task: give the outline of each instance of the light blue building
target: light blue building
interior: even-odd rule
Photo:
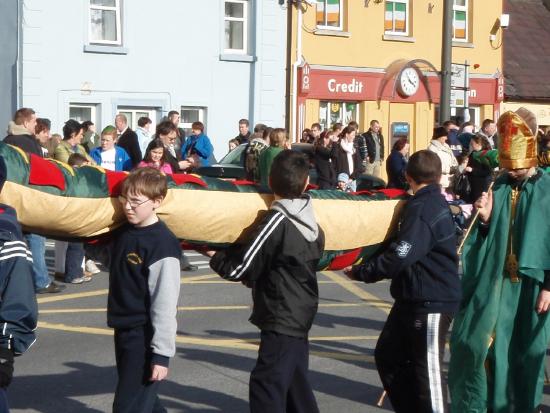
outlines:
[[[17,18],[18,30],[11,29],[4,39],[13,47],[4,49],[0,69],[0,93],[3,97],[2,104],[10,113],[3,113],[0,119],[5,125],[17,107],[32,107],[40,116],[52,120],[52,132],[59,132],[67,119],[92,120],[100,131],[106,124],[113,124],[115,115],[121,112],[128,116],[130,125],[135,130],[139,116],[149,116],[156,125],[171,109],[181,112],[181,127],[186,128],[195,120],[202,121],[215,147],[218,158],[227,152],[227,140],[238,134],[238,119],[249,118],[252,125],[259,122],[274,126],[285,126],[285,101],[287,13],[285,2],[276,0],[3,0],[0,4],[0,20]]]

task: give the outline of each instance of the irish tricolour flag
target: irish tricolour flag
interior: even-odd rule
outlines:
[[[340,0],[317,0],[317,25],[336,26],[340,26]]]
[[[406,32],[406,10],[407,6],[406,3],[400,2],[390,1],[386,1],[385,20],[385,31],[402,32]]]
[[[466,37],[466,12],[464,11],[455,11],[454,14],[454,38],[457,39],[465,39]]]

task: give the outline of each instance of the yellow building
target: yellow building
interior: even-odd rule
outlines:
[[[347,123],[351,120],[357,120],[361,131],[367,131],[370,120],[377,119],[382,126],[387,156],[393,140],[408,134],[412,151],[427,148],[438,111],[442,41],[443,0],[301,0],[293,0],[291,15],[291,46],[289,68],[289,122],[292,136],[296,140],[303,129],[318,121],[326,128],[335,122]],[[502,75],[502,31],[500,24],[503,0],[453,0],[453,37],[452,62],[459,64],[469,63],[469,119],[478,125],[486,118],[497,118],[503,92]],[[460,121],[464,119],[464,108],[452,108],[451,113]],[[465,97],[456,92],[457,103]]]

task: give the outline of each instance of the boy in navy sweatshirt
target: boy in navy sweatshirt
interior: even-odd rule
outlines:
[[[380,378],[396,412],[444,412],[446,408],[446,388],[440,366],[443,358],[447,331],[460,302],[461,288],[458,273],[458,259],[456,249],[456,233],[450,210],[441,193],[439,182],[441,175],[441,162],[435,153],[425,150],[412,154],[406,169],[406,178],[414,194],[405,207],[401,217],[396,238],[383,252],[362,265],[346,268],[345,272],[351,279],[372,283],[384,279],[391,279],[390,292],[395,301],[376,346],[375,359]]]
[[[33,281],[33,262],[32,255],[26,244],[14,209],[4,204],[0,204],[0,346],[0,412],[5,413],[9,412],[7,396],[7,389],[12,379],[14,367],[14,356],[18,356],[25,352],[35,341],[35,331],[37,323],[38,312]],[[0,191],[6,181],[7,171],[4,159],[0,155]]]
[[[212,269],[229,281],[240,281],[252,288],[253,310],[250,321],[261,329],[261,340],[257,362],[251,374],[249,387],[250,409],[252,413],[272,413],[293,412],[314,413],[319,411],[308,377],[308,334],[318,307],[318,286],[316,276],[316,268],[324,247],[324,236],[315,219],[311,199],[303,193],[309,181],[309,161],[301,154],[286,149],[274,158],[268,183],[275,194],[275,200],[250,239],[245,245],[235,245],[217,252],[207,251],[207,255],[212,256],[210,263]]]
[[[176,314],[180,285],[180,269],[179,258],[182,250],[176,237],[157,216],[155,210],[159,207],[167,192],[166,178],[157,169],[145,167],[135,170],[124,180],[121,193],[119,198],[128,222],[115,233],[112,244],[106,247],[96,247],[86,248],[89,253],[110,268],[107,320],[109,326],[114,328],[115,353],[118,376],[118,381],[113,406],[113,412],[137,413],[166,412],[157,395],[158,385],[168,374],[169,358],[175,354],[175,340],[177,328]]]

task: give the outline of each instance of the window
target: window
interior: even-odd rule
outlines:
[[[358,103],[354,102],[343,102],[325,101],[321,101],[320,104],[319,122],[322,126],[324,130],[333,126],[333,124],[338,122],[346,125],[352,120],[356,121],[358,117]]]
[[[77,121],[81,123],[85,121],[92,121],[97,126],[96,120],[97,106],[98,105],[94,104],[70,103],[69,108],[69,118]]]
[[[343,0],[317,0],[316,9],[316,21],[317,27],[321,29],[338,30],[343,30],[343,23],[342,19],[343,13]]]
[[[233,53],[246,54],[248,50],[247,40],[248,28],[248,0],[232,0],[230,1],[225,1],[225,12],[224,19],[225,33],[224,48],[226,53]]]
[[[206,116],[207,108],[203,107],[181,107],[180,120],[180,127],[184,129],[186,137],[191,134],[191,126],[193,122],[199,121],[203,123],[205,127],[205,134],[206,132]]]
[[[117,45],[122,45],[121,34],[121,19],[120,0],[90,0],[90,15],[89,38],[90,43],[94,44]]]
[[[117,114],[121,114],[125,115],[127,119],[128,125],[132,130],[136,130],[138,126],[138,119],[141,117],[148,117],[152,120],[152,124],[156,126],[156,118],[157,108],[137,107],[117,107]],[[114,119],[112,121],[114,124]]]
[[[462,41],[464,42],[468,40],[468,0],[453,0],[453,41]]]
[[[407,36],[409,33],[409,4],[408,0],[395,0],[391,1],[386,1],[385,10],[385,17],[384,26],[385,34]]]

